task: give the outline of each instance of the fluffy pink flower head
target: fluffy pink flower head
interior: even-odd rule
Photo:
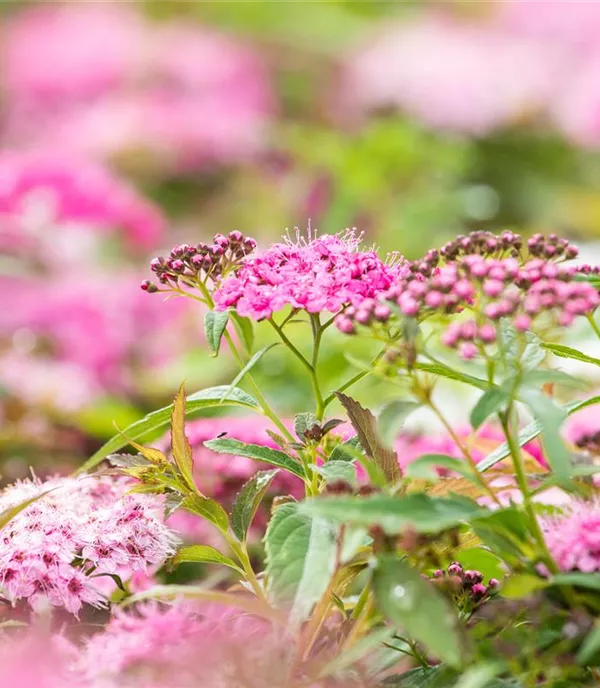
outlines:
[[[565,571],[600,572],[600,502],[597,497],[589,501],[574,499],[563,511],[560,515],[545,518],[540,521],[548,547],[561,570]]]
[[[0,244],[7,248],[24,246],[54,251],[52,242],[63,243],[60,257],[67,258],[71,243],[77,245],[85,236],[120,230],[131,244],[146,247],[154,245],[161,237],[164,227],[164,220],[159,210],[141,196],[127,183],[100,165],[70,155],[41,152],[27,152],[5,151],[0,156]],[[49,259],[42,255],[44,262]]]
[[[148,495],[128,495],[129,481],[89,476],[75,478],[56,478],[45,481],[29,480],[9,486],[0,496],[0,509],[13,507],[28,499],[38,498],[13,518],[0,535],[0,586],[6,599],[13,603],[24,599],[35,609],[47,605],[63,608],[76,615],[83,605],[104,606],[106,597],[100,592],[100,574],[130,575],[132,571],[145,570],[150,565],[160,564],[175,551],[176,538],[164,524],[162,500]]]
[[[275,244],[256,257],[246,259],[234,275],[224,278],[215,292],[214,297],[217,308],[223,310],[234,306],[239,314],[257,320],[268,318],[286,306],[312,313],[328,312],[337,313],[344,307],[375,298],[389,288],[395,278],[404,271],[404,261],[399,259],[389,265],[382,261],[374,250],[360,251],[361,236],[353,229],[336,235],[318,235],[310,230],[305,238],[298,233],[294,241],[288,237],[284,242]]]

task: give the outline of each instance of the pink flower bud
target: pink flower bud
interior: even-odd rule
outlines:
[[[375,307],[373,313],[376,320],[381,322],[385,322],[389,319],[390,315],[390,310],[385,304],[380,304]]]
[[[425,303],[428,307],[433,308],[438,308],[442,303],[444,298],[441,292],[437,291],[429,291],[425,296]]]
[[[489,279],[484,282],[483,287],[483,291],[487,296],[492,297],[497,297],[503,292],[504,288],[504,283],[498,280],[491,280]]]
[[[399,306],[403,314],[410,317],[413,317],[417,315],[419,311],[419,303],[413,298],[407,294],[402,294],[400,298]]]
[[[355,333],[355,328],[354,323],[350,319],[343,315],[338,315],[335,319],[335,324],[338,329],[343,333],[349,335]]]
[[[472,298],[474,291],[472,284],[466,279],[462,279],[457,282],[454,286],[453,291],[459,298],[464,299],[468,299]]]
[[[490,324],[483,324],[479,329],[478,336],[481,341],[485,343],[492,343],[497,339],[496,330],[494,326]]]
[[[513,324],[516,329],[521,332],[525,332],[529,330],[531,326],[531,319],[528,315],[524,314],[519,314],[514,320]]]
[[[471,342],[464,342],[460,345],[459,352],[461,357],[466,360],[470,360],[477,356],[478,351],[476,346]]]
[[[471,589],[472,594],[474,601],[478,601],[484,598],[487,594],[487,590],[486,586],[480,583],[476,583],[478,584],[473,585]]]

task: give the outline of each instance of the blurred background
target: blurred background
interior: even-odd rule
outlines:
[[[110,435],[171,398],[184,377],[189,391],[232,380],[236,369],[224,351],[217,362],[209,356],[202,331],[202,314],[196,305],[145,294],[139,288],[150,258],[180,241],[197,242],[236,228],[264,243],[308,222],[325,234],[356,225],[368,242],[413,258],[463,231],[508,228],[526,233],[555,231],[583,243],[592,256],[600,230],[600,2],[572,0],[437,1],[183,2],[168,0],[129,2],[72,1],[22,2],[6,0],[0,4],[0,470],[6,481],[26,474],[31,463],[41,473],[78,464]],[[277,398],[283,414],[307,409],[308,390],[294,364],[276,348],[258,372],[270,398]],[[321,372],[327,389],[354,371],[338,340],[329,339]],[[370,395],[380,403],[382,382],[371,382]],[[368,358],[356,343],[352,356]]]

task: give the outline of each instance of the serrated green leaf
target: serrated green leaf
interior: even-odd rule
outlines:
[[[420,533],[435,533],[458,525],[464,521],[487,513],[487,511],[471,500],[464,497],[457,496],[433,498],[421,493],[416,493],[400,497],[380,494],[362,498],[348,497],[337,497],[314,499],[302,503],[301,509],[307,513],[342,523],[348,523],[366,527],[380,525],[388,534],[397,534],[409,527]]]
[[[302,622],[326,590],[334,570],[336,550],[336,532],[328,522],[318,517],[313,517],[301,511],[298,503],[286,503],[276,508],[269,523],[265,537],[267,589],[270,598],[275,605],[289,605],[291,609],[291,623],[295,625]]]
[[[214,525],[224,533],[228,531],[229,525],[229,518],[227,513],[219,503],[212,499],[196,494],[190,494],[182,501],[182,507],[188,511],[202,517]]]
[[[472,410],[470,416],[470,423],[475,431],[493,414],[499,411],[509,403],[510,399],[506,391],[498,387],[491,387],[481,396]]]
[[[230,314],[226,311],[217,311],[211,310],[206,313],[204,317],[204,330],[206,339],[214,357],[218,356],[221,340],[227,326]]]
[[[396,555],[391,554],[379,556],[373,577],[373,589],[378,610],[406,635],[421,643],[433,654],[453,667],[459,668],[463,662],[465,654],[465,639],[463,638],[456,613],[446,598],[430,583],[421,578],[419,571],[409,566],[405,561],[398,559]]]
[[[353,486],[356,482],[356,470],[352,462],[344,461],[330,461],[320,466],[312,466],[312,470],[318,474],[324,477],[327,483],[338,481],[343,481]]]
[[[248,530],[259,506],[266,492],[279,471],[276,469],[269,471],[259,471],[249,480],[244,485],[237,496],[233,505],[232,510],[231,522],[233,531],[240,541],[245,541]]]
[[[490,387],[488,381],[453,369],[440,363],[431,363],[417,362],[414,366],[415,369],[452,380],[461,382],[485,391]]]
[[[191,490],[195,490],[196,488],[193,476],[193,456],[191,446],[185,433],[186,403],[184,384],[182,384],[173,402],[173,408],[171,416],[171,438],[172,454],[175,462],[184,481]]]
[[[313,413],[299,413],[294,418],[294,430],[298,438],[302,443],[305,439],[305,433],[311,430],[314,426],[318,425],[318,421],[316,417]]]
[[[222,403],[224,403],[229,399],[230,395],[237,387],[236,387],[250,371],[269,350],[280,344],[280,342],[275,342],[258,350],[249,360],[236,376],[222,398]]]
[[[281,451],[260,445],[251,444],[247,444],[236,439],[224,437],[204,442],[204,446],[218,453],[235,455],[253,459],[284,469],[304,479],[306,476],[303,467],[294,459]]]
[[[91,470],[110,454],[118,451],[127,445],[131,439],[137,440],[156,430],[166,427],[169,423],[174,405],[169,405],[153,412],[129,426],[109,440],[78,469],[77,473],[85,472]],[[186,403],[186,414],[189,416],[202,410],[215,407],[221,404],[229,406],[239,406],[253,411],[260,412],[260,408],[255,399],[242,390],[228,386],[217,386],[200,391],[188,396]],[[226,393],[228,398],[223,399]],[[128,439],[123,438],[125,434]]]
[[[590,356],[571,347],[565,345],[543,342],[542,344],[543,348],[549,351],[555,355],[562,358],[571,359],[590,364],[600,366],[600,359]]]
[[[468,479],[473,480],[473,476],[468,466],[464,460],[441,454],[427,454],[419,457],[409,463],[405,469],[405,477],[415,479],[436,480],[440,477],[434,468],[443,468],[458,473]]]
[[[377,430],[379,437],[385,446],[393,448],[399,432],[408,416],[421,405],[419,403],[411,400],[395,400],[384,406],[379,412],[377,420]]]
[[[487,456],[479,462],[477,466],[479,471],[484,472],[510,455],[510,450],[507,443],[503,443]],[[520,447],[535,439],[540,433],[542,429],[542,424],[536,420],[525,427],[519,434],[517,439]],[[571,402],[562,407],[566,414],[570,415],[588,406],[600,403],[600,396],[595,396],[586,400]]]
[[[254,332],[252,320],[244,316],[240,316],[236,311],[232,310],[228,312],[242,341],[247,354],[251,355],[253,350],[254,342]]]
[[[339,461],[345,461],[350,462],[356,459],[355,454],[359,451],[360,443],[356,435],[335,446],[332,451],[328,459],[328,462]]]
[[[231,559],[220,552],[214,547],[206,545],[191,545],[193,546],[184,547],[180,549],[171,561],[171,567],[175,567],[183,563],[212,563],[221,564],[233,569],[243,574],[243,570]]]
[[[383,472],[390,483],[397,481],[401,476],[397,455],[394,451],[384,446],[378,437],[376,419],[370,411],[362,407],[357,401],[342,393],[336,392],[337,397],[346,411],[352,425],[356,431],[361,445],[366,453]]]

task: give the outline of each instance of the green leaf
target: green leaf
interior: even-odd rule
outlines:
[[[399,432],[408,415],[421,405],[419,403],[411,400],[395,400],[384,406],[379,413],[377,421],[377,430],[379,437],[386,447],[393,448]]]
[[[120,450],[128,444],[130,440],[137,440],[156,430],[163,428],[169,424],[174,405],[170,405],[150,413],[140,420],[128,426],[122,433],[118,433],[107,442],[96,452],[78,469],[77,473],[89,471],[99,464],[105,457]],[[260,408],[256,400],[245,392],[236,388],[232,389],[228,386],[216,386],[195,393],[187,397],[186,414],[189,416],[201,410],[216,407],[221,403],[225,405],[238,406],[255,411],[260,412]],[[225,393],[227,398],[223,400]]]
[[[253,475],[244,485],[237,496],[232,508],[232,529],[240,541],[245,541],[248,530],[259,506],[265,494],[269,488],[273,480],[279,471],[276,469],[268,471],[260,471]]]
[[[551,370],[542,369],[525,372],[521,378],[521,386],[538,388],[547,383],[553,383],[565,386],[583,389],[589,387],[589,383],[562,371],[556,370]]]
[[[572,456],[562,439],[560,432],[560,428],[567,415],[564,409],[556,405],[551,398],[536,390],[522,390],[521,395],[522,399],[530,408],[541,424],[541,435],[545,455],[555,475],[560,479],[568,480],[571,474],[572,466]]]
[[[470,667],[462,674],[459,680],[453,688],[493,688],[491,681],[506,669],[502,664],[487,662]]]
[[[530,539],[528,528],[528,521],[524,513],[515,507],[502,508],[489,512],[470,521],[470,525],[480,540],[506,561],[510,563],[517,563],[523,555],[523,548],[528,546]]]
[[[317,418],[313,413],[299,413],[294,418],[294,430],[298,439],[302,442],[306,440],[305,434],[314,428],[314,427],[319,425]]]
[[[489,388],[489,384],[486,380],[469,375],[455,370],[441,363],[429,363],[417,362],[414,367],[418,370],[449,379],[465,383],[485,391]]]
[[[271,349],[280,344],[280,342],[275,342],[257,351],[235,377],[228,388],[224,395],[223,395],[221,403],[224,403],[229,400],[230,394],[238,388],[236,387],[264,355]]]
[[[307,617],[315,603],[319,600],[326,590],[334,570],[336,550],[336,532],[328,522],[318,517],[314,517],[301,511],[298,503],[286,503],[276,508],[270,521],[265,536],[267,591],[272,602],[276,605],[291,605],[291,621],[293,625],[301,622]]]
[[[479,462],[477,466],[479,471],[484,472],[510,455],[510,450],[507,443],[503,443],[487,456]],[[518,445],[522,447],[537,437],[540,433],[542,429],[542,424],[536,420],[525,427],[518,435]],[[566,414],[570,415],[588,406],[600,403],[600,396],[595,396],[588,399],[581,401],[570,402],[562,407]]]
[[[433,667],[420,667],[412,669],[400,675],[391,676],[385,679],[381,685],[384,688],[448,688],[456,677],[456,672],[445,665],[440,665]]]
[[[475,431],[487,420],[489,416],[499,411],[509,403],[510,399],[506,391],[498,387],[490,388],[481,396],[471,412],[470,419],[471,425]]]
[[[356,471],[352,462],[344,461],[330,461],[320,466],[316,465],[312,466],[312,470],[325,478],[326,482],[343,481],[352,486],[356,484]]]
[[[433,533],[457,526],[464,521],[488,512],[468,498],[457,496],[433,498],[421,493],[399,497],[380,494],[362,498],[348,497],[336,497],[315,499],[304,502],[301,506],[302,510],[308,513],[342,523],[348,523],[367,527],[379,525],[389,534],[398,534],[408,527],[414,528],[418,533]]]
[[[578,361],[595,365],[600,367],[600,359],[590,356],[571,347],[565,345],[543,342],[542,344],[543,348],[549,351],[555,355],[562,358],[577,360]]]
[[[503,584],[501,591],[503,596],[509,599],[519,599],[524,598],[537,591],[548,587],[548,580],[531,574],[515,574],[508,577]]]
[[[220,530],[225,533],[229,530],[229,519],[227,513],[219,503],[214,500],[198,494],[190,494],[182,501],[182,507],[188,511],[202,517],[213,524]]]
[[[361,445],[367,454],[381,469],[390,483],[396,482],[401,476],[397,455],[394,451],[382,445],[377,433],[376,420],[372,413],[368,410],[363,408],[357,401],[342,393],[336,391],[336,396],[344,407],[355,430]]]
[[[173,458],[186,484],[192,490],[196,489],[195,482],[193,476],[193,456],[191,446],[185,434],[186,402],[184,385],[183,382],[173,403],[173,408],[171,416],[171,441]]]
[[[549,581],[549,586],[559,586],[566,585],[600,591],[600,576],[596,573],[572,572],[568,573],[555,574]]]
[[[360,443],[358,437],[356,435],[335,446],[332,451],[328,459],[328,462],[341,461],[345,461],[349,462],[354,461],[356,452],[359,451]]]
[[[243,570],[231,559],[220,552],[212,546],[204,545],[193,545],[180,549],[171,561],[171,565],[173,568],[182,563],[213,563],[225,565],[243,574]]]
[[[307,476],[302,466],[294,459],[281,451],[259,445],[251,444],[247,444],[236,439],[224,437],[204,442],[204,446],[218,453],[235,455],[253,459],[284,469],[294,474],[303,479]]]
[[[235,327],[244,345],[247,354],[251,355],[253,350],[254,340],[254,330],[252,321],[247,317],[238,315],[235,310],[231,310],[229,313]]]
[[[462,565],[464,570],[477,570],[484,574],[485,579],[494,578],[501,580],[504,578],[505,572],[501,559],[492,552],[481,547],[474,547],[456,551],[455,556],[456,560]]]
[[[204,319],[204,330],[206,339],[214,357],[218,356],[221,340],[227,326],[230,314],[226,311],[217,311],[211,310],[206,313]]]
[[[498,343],[504,353],[504,355],[513,366],[522,370],[534,370],[543,360],[545,355],[538,337],[533,332],[520,333],[514,328],[508,319],[502,319],[500,323],[501,332]],[[522,350],[522,344],[524,338],[526,342],[524,350]]]
[[[590,663],[593,659],[600,651],[600,625],[597,621],[595,627],[589,632],[581,646],[576,657],[577,663],[584,666]]]
[[[405,477],[414,479],[437,480],[439,476],[435,469],[438,467],[447,469],[458,473],[464,477],[472,480],[473,476],[469,468],[465,463],[464,459],[459,459],[447,455],[439,454],[427,454],[419,457],[409,463],[405,469]]]
[[[460,667],[464,657],[464,640],[461,635],[458,619],[454,610],[447,599],[428,582],[423,579],[418,571],[392,554],[379,556],[373,577],[373,587],[376,603],[380,613],[390,620],[402,633],[421,643],[433,654],[453,667]]]

